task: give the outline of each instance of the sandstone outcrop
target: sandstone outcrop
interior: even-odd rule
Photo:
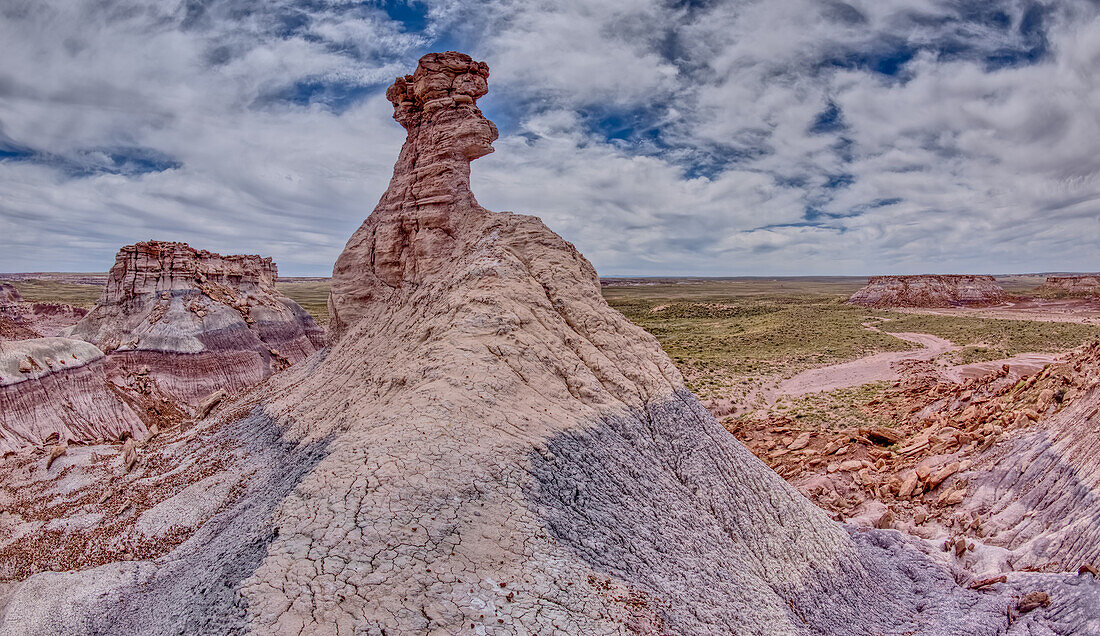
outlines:
[[[275,289],[277,270],[270,258],[242,255],[224,256],[191,248],[187,244],[149,241],[121,248],[96,307],[63,335],[94,343],[107,353],[115,373],[124,374],[147,368],[162,392],[193,405],[221,388],[233,393],[253,385],[281,369],[304,358],[323,345],[323,332],[302,308]]]
[[[858,291],[849,299],[849,303],[878,308],[901,307],[947,307],[969,305],[988,305],[1003,302],[1006,298],[1005,292],[992,276],[978,275],[900,275],[871,277],[867,285]]]
[[[96,441],[120,440],[126,437],[144,438],[148,430],[139,416],[108,382],[105,356],[98,348],[86,342],[61,338],[40,338],[15,342],[0,341],[0,454],[46,444],[88,443]]]
[[[9,633],[197,633],[750,634],[1007,633],[1069,633],[1092,607],[1086,586],[1069,589],[1063,577],[1036,581],[1019,575],[979,592],[958,584],[951,570],[895,531],[860,531],[834,522],[750,454],[693,397],[655,339],[607,307],[592,265],[535,217],[485,211],[469,191],[469,160],[484,155],[497,132],[476,107],[488,74],[486,66],[454,52],[424,56],[413,75],[398,79],[388,93],[409,136],[386,195],[349,243],[335,268],[330,310],[335,331],[327,349],[269,379],[186,435],[197,443],[154,441],[139,472],[156,466],[157,444],[176,444],[173,463],[204,467],[201,480],[148,507],[144,496],[134,498],[136,520],[150,535],[122,528],[98,535],[108,545],[125,545],[132,560],[117,558],[90,571],[31,575],[0,601],[0,628]],[[1034,591],[1051,592],[1049,608],[1028,598],[1025,618],[1011,617],[1005,608]],[[90,497],[84,515],[97,512]]]
[[[1100,275],[1078,275],[1074,276],[1049,276],[1040,288],[1040,292],[1067,294],[1073,296],[1100,296]]]

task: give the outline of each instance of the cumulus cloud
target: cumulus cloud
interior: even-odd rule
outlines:
[[[1100,124],[1094,106],[1100,102],[1100,18],[1093,2],[921,0],[669,3],[665,1],[389,0],[371,4],[340,0],[8,1],[0,13],[0,270],[103,270],[120,244],[150,238],[185,240],[212,250],[272,254],[284,273],[325,274],[346,240],[383,191],[404,132],[390,120],[383,88],[427,50],[459,48],[490,62],[492,90],[482,107],[503,129],[496,152],[474,164],[474,189],[486,207],[538,214],[581,249],[603,274],[854,274],[887,272],[1095,270],[1100,233]]]

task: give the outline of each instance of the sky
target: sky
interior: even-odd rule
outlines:
[[[478,103],[501,130],[495,153],[473,163],[473,190],[486,208],[535,214],[582,251],[603,275],[728,276],[1100,271],[1100,0],[552,0],[376,0],[0,0],[0,271],[106,271],[120,246],[142,240],[176,240],[221,253],[257,253],[275,258],[283,275],[327,275],[344,245],[384,192],[404,136],[383,93],[396,76],[411,72],[423,53],[458,49],[490,64],[490,93]]]

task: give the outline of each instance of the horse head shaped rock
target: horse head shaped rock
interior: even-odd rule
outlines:
[[[335,265],[329,305],[331,317],[330,340],[334,341],[361,316],[361,306],[372,298],[386,295],[393,289],[419,282],[452,260],[456,235],[466,220],[485,213],[470,191],[470,161],[493,152],[492,143],[498,136],[497,128],[478,110],[476,100],[487,93],[488,66],[458,52],[425,54],[413,74],[397,78],[386,94],[394,106],[394,118],[408,131],[389,186],[372,214],[354,235]]]

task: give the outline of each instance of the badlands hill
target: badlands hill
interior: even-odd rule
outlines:
[[[905,275],[901,276],[878,276],[870,278],[867,285],[858,291],[849,299],[850,303],[876,308],[897,307],[947,307],[963,305],[988,305],[1005,301],[1005,293],[992,276],[974,275]]]
[[[315,351],[324,342],[321,330],[300,307],[274,290],[275,267],[271,260],[253,256],[220,256],[178,243],[148,242],[122,248],[97,305],[90,313],[62,305],[24,303],[10,284],[0,288],[4,304],[0,306],[0,364],[0,451],[132,439],[140,442],[160,429],[176,423],[195,407],[240,391]],[[40,337],[67,321],[62,337]]]
[[[14,286],[8,283],[0,283],[0,307],[4,307],[13,305],[23,301],[22,297]]]
[[[1059,292],[1071,295],[1090,296],[1100,296],[1100,275],[1077,275],[1073,276],[1049,276],[1041,288],[1042,292]]]
[[[0,629],[6,633],[219,634],[1024,634],[1077,633],[1097,610],[1075,577],[1017,575],[994,590],[973,591],[941,553],[891,530],[862,531],[834,522],[738,444],[693,397],[655,339],[606,306],[592,265],[535,217],[491,212],[479,206],[469,188],[470,161],[489,153],[497,132],[475,103],[487,90],[488,68],[460,53],[430,54],[388,90],[397,121],[409,131],[389,188],[336,263],[330,306],[333,330],[327,348],[263,382],[239,400],[176,438],[158,438],[143,447],[136,471],[120,478],[109,461],[66,456],[61,468],[82,479],[67,489],[65,509],[35,507],[59,488],[28,463],[13,473],[27,496],[8,508],[83,547],[48,571],[7,543],[0,546],[15,580],[0,601]],[[1019,598],[1040,588],[1058,600],[1052,613]]]
[[[193,406],[220,389],[232,393],[248,387],[314,352],[323,345],[323,332],[302,308],[275,289],[277,270],[271,259],[248,255],[224,256],[178,243],[150,241],[121,248],[98,303],[80,322],[61,335],[91,342],[107,353],[113,366],[125,372],[146,368],[163,392]]]
[[[121,439],[125,437],[145,438],[147,428],[137,413],[108,381],[108,369],[104,354],[92,344],[62,338],[37,338],[17,341],[0,341],[0,454],[48,444],[63,444],[73,441],[90,442]]]

